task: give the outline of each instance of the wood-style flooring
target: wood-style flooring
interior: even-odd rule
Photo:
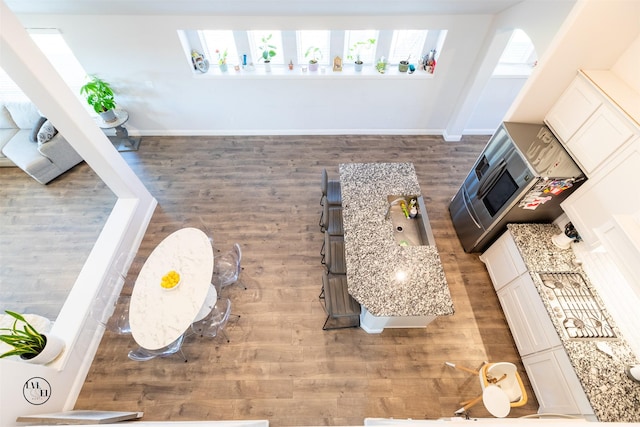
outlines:
[[[230,342],[190,335],[183,344],[188,363],[177,356],[144,362],[129,361],[127,351],[136,345],[131,337],[106,331],[75,408],[144,411],[144,420],[216,420],[267,419],[272,426],[361,425],[366,417],[432,419],[451,416],[462,401],[481,394],[478,378],[444,366],[445,360],[476,368],[485,360],[516,362],[527,386],[529,404],[511,411],[511,418],[534,413],[538,407],[486,270],[476,255],[464,254],[448,216],[448,203],[485,144],[488,137],[466,137],[460,142],[444,142],[441,137],[415,136],[295,136],[231,137],[144,137],[138,152],[121,153],[159,202],[138,254],[141,262],[167,234],[184,226],[206,226],[211,230],[217,247],[225,250],[238,241],[243,247],[242,285],[224,289],[233,302],[233,313],[241,316],[226,325]],[[414,162],[455,307],[455,315],[438,319],[426,328],[388,330],[373,336],[358,328],[322,331],[325,315],[319,300],[322,268],[319,253],[323,237],[318,228],[321,169],[327,168],[331,176],[337,178],[339,162]],[[89,169],[84,163],[60,179],[72,181]],[[74,234],[74,222],[50,223],[64,234]],[[123,294],[131,293],[131,283],[140,265],[138,261],[132,268]],[[473,417],[488,417],[488,413],[481,403],[470,411]]]

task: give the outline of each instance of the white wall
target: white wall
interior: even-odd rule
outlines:
[[[441,133],[447,126],[476,73],[487,42],[493,37],[493,16],[479,15],[388,16],[384,17],[362,16],[323,16],[271,17],[267,20],[252,16],[143,16],[65,15],[21,15],[25,27],[57,27],[85,69],[91,73],[97,73],[112,83],[118,93],[117,99],[130,113],[129,130],[135,134],[267,134],[290,133],[304,134],[321,133]],[[300,79],[271,76],[267,78],[212,78],[208,75],[195,77],[185,58],[177,33],[181,29],[295,29],[318,28],[341,29],[376,28],[383,29],[406,28],[448,29],[448,34],[433,78],[420,79],[415,75],[400,79],[384,76],[335,79],[330,76]],[[542,44],[553,36],[561,17],[538,33]],[[551,2],[545,2],[538,14],[531,12],[528,18],[533,21],[548,14]]]

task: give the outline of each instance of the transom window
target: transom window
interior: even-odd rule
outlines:
[[[370,64],[374,63],[378,38],[378,30],[349,30],[345,32],[345,51],[343,57],[347,59],[351,62],[355,62],[359,58],[365,64]]]
[[[219,63],[220,59],[224,56],[224,52],[227,52],[226,63],[230,64],[237,64],[241,63],[238,53],[233,33],[231,30],[205,30],[200,32],[201,40],[205,53],[205,57],[209,59],[212,64]]]
[[[393,35],[390,52],[388,58],[390,63],[395,64],[408,59],[411,62],[417,63],[420,57],[425,54],[425,43],[427,35],[427,30],[395,30]]]
[[[302,31],[297,31],[298,63],[303,64],[308,63],[312,59],[317,59],[318,63],[324,65],[329,64],[331,60],[330,43],[331,32],[328,30],[306,30]]]
[[[270,57],[271,64],[280,65],[284,64],[284,56],[282,38],[281,32],[277,30],[268,30],[266,31],[248,31],[249,42],[251,50],[253,61],[256,64],[263,63],[263,51],[268,51],[275,52],[275,55]]]

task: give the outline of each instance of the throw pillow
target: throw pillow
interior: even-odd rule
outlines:
[[[0,128],[17,128],[17,126],[13,120],[8,110],[3,103],[0,102]]]
[[[32,142],[38,142],[38,134],[42,126],[46,121],[47,119],[44,117],[40,117],[32,129],[30,134],[29,139]]]
[[[31,129],[33,125],[38,119],[42,115],[38,110],[33,103],[26,101],[9,101],[5,104],[7,109],[10,113],[13,120],[20,129]]]
[[[46,120],[40,129],[37,135],[37,139],[39,146],[51,140],[57,133],[57,131],[50,121]]]

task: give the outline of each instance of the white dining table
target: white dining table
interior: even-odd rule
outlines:
[[[211,284],[214,261],[213,249],[207,235],[197,228],[183,228],[169,235],[154,249],[145,262],[135,282],[130,302],[129,320],[133,339],[142,347],[149,350],[155,350],[165,347],[180,337],[201,314],[206,301],[216,300],[215,289]],[[180,274],[180,283],[173,289],[161,288],[161,279],[172,269]]]

